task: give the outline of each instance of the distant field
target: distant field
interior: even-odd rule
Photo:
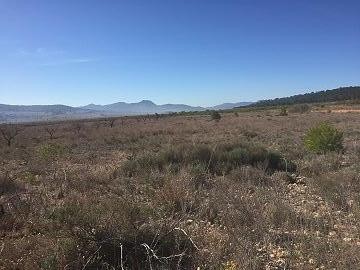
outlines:
[[[336,110],[332,110],[331,112],[338,113],[348,113],[352,112],[359,113],[360,111],[360,109],[334,109]],[[325,110],[321,111],[319,112],[328,112]]]
[[[282,117],[280,108],[244,109],[223,113],[217,122],[204,112],[200,115],[145,116],[7,126],[0,126],[6,132],[15,135],[10,144],[0,135],[0,269],[227,269],[360,269],[360,105],[317,104],[302,109],[304,113],[292,112],[289,106]],[[321,155],[312,153],[305,149],[303,141],[307,131],[321,122],[326,122],[344,132],[344,150]]]

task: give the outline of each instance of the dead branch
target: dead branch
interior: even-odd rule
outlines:
[[[158,256],[156,254],[154,250],[150,248],[148,244],[144,243],[140,245],[143,246],[147,251],[149,255],[149,251],[151,253],[151,257],[155,258],[157,260],[161,260],[159,261],[172,259],[174,258],[178,258],[181,257],[185,255],[185,251],[179,254],[176,254],[164,257]]]
[[[82,270],[86,269],[87,266],[91,261],[95,255],[99,252],[102,247],[101,245],[88,259],[85,265],[83,266]]]
[[[186,231],[180,228],[174,228],[174,230],[177,230],[182,232],[189,240],[195,248],[196,250],[200,250],[199,249],[192,239],[186,232]]]

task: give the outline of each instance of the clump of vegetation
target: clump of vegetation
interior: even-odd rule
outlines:
[[[317,126],[310,129],[307,133],[304,140],[305,145],[307,149],[311,151],[316,153],[323,154],[327,152],[335,151],[340,152],[343,148],[343,133],[334,127],[326,123],[322,123]]]
[[[266,149],[258,145],[238,143],[239,144],[224,144],[213,147],[205,144],[201,144],[191,148],[185,145],[178,147],[172,147],[162,150],[157,153],[151,153],[145,154],[133,160],[126,161],[122,166],[122,170],[125,175],[130,176],[141,173],[155,171],[164,171],[167,167],[175,168],[184,167],[190,165],[200,165],[211,173],[220,175],[229,173],[230,171],[243,165],[262,166],[269,172],[277,170],[288,171],[295,171],[296,167],[294,163],[288,161],[278,153]]]
[[[55,255],[50,255],[40,262],[41,269],[44,270],[52,270],[57,268],[58,263],[57,259]]]
[[[284,106],[282,107],[281,107],[280,111],[279,116],[287,116],[288,115],[287,110],[288,109]]]
[[[0,196],[4,194],[11,193],[12,193],[18,189],[18,185],[9,177],[8,173],[6,173],[0,175]]]
[[[217,111],[212,111],[211,114],[211,119],[216,121],[217,123],[221,118],[221,116],[219,112]]]
[[[307,104],[298,104],[294,105],[289,108],[289,112],[292,113],[305,113],[309,111],[310,111],[311,107]]]
[[[244,136],[248,139],[252,139],[258,136],[257,132],[250,130],[245,130],[242,132]]]
[[[79,269],[81,265],[87,264],[89,269],[175,269],[179,267],[183,269],[192,269],[192,254],[196,251],[196,247],[186,232],[170,222],[155,222],[151,220],[157,217],[155,212],[143,205],[117,199],[115,204],[108,201],[96,204],[82,200],[82,204],[72,201],[68,201],[62,206],[55,208],[48,219],[59,226],[80,228],[72,232],[70,236],[75,240],[79,248],[73,247],[68,252],[68,257],[76,255],[78,265],[73,269]]]
[[[5,140],[8,147],[10,147],[13,142],[15,138],[19,134],[21,130],[18,126],[14,125],[4,125],[0,126],[0,134],[1,134],[3,139]]]
[[[45,144],[41,146],[37,149],[37,152],[40,157],[41,158],[45,160],[54,160],[62,156],[67,152],[69,151],[68,148],[62,145],[54,143],[48,143],[50,144]]]

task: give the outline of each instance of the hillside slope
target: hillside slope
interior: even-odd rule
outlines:
[[[306,103],[331,102],[339,101],[360,99],[360,86],[352,86],[350,87],[343,87],[335,89],[315,92],[308,93],[291,96],[287,97],[271,99],[267,100],[262,100],[250,105],[251,106],[259,107],[266,106],[291,105],[291,104]]]

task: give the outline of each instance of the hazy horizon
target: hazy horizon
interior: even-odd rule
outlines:
[[[241,103],[254,102],[252,103],[262,100],[277,98],[286,97],[288,96],[275,96],[271,97],[265,98],[260,98],[256,100],[240,100],[226,101],[208,105],[191,104],[175,102],[171,103],[170,102],[162,103],[158,103],[152,100],[146,98],[140,99],[142,100],[128,101],[120,100],[107,103],[100,103],[92,102],[85,104],[75,105],[60,103],[44,103],[40,104],[40,103],[35,104],[29,103],[18,104],[2,103],[0,99],[0,104],[9,105],[16,105],[14,106],[21,105],[27,106],[36,105],[41,105],[39,106],[46,105],[64,105],[74,107],[83,107],[89,105],[98,105],[102,106],[109,105],[122,102],[129,104],[134,103],[138,103],[142,101],[150,101],[156,104],[157,105],[176,104],[183,105],[187,105],[195,107],[204,107],[202,108],[212,107],[223,104],[230,103]],[[312,89],[296,92],[294,95],[321,91],[330,90],[338,88],[345,87],[358,86],[356,85],[342,85],[344,86],[339,86],[327,89],[317,89],[319,90]]]
[[[0,0],[0,104],[32,105],[62,104],[72,106],[83,106],[89,104],[109,104],[119,102],[135,103],[144,100],[150,100],[157,104],[183,104],[207,107],[229,102],[246,102],[336,88],[341,86],[360,85],[360,23],[357,18],[360,1],[303,1],[299,2],[279,1],[204,1],[167,1],[163,0],[147,1],[114,1],[104,2],[80,0],[51,2],[43,0],[20,1]]]
[[[97,105],[102,106],[114,104],[123,102],[129,104],[135,103],[139,103],[142,101],[150,101],[157,105],[164,105],[168,104],[177,105],[187,105],[195,107],[202,107],[206,108],[207,107],[211,107],[227,103],[238,103],[257,102],[255,101],[240,101],[226,102],[222,102],[214,104],[207,106],[195,105],[197,104],[192,105],[183,103],[157,103],[152,100],[146,99],[141,99],[143,100],[133,101],[117,101],[109,103],[104,104],[92,103],[77,105],[72,105],[60,103],[53,103],[49,104],[45,103],[41,104],[16,104],[2,103],[0,100],[0,104],[4,105],[21,106],[32,106],[61,105],[69,106],[74,107],[83,107],[89,105]]]

